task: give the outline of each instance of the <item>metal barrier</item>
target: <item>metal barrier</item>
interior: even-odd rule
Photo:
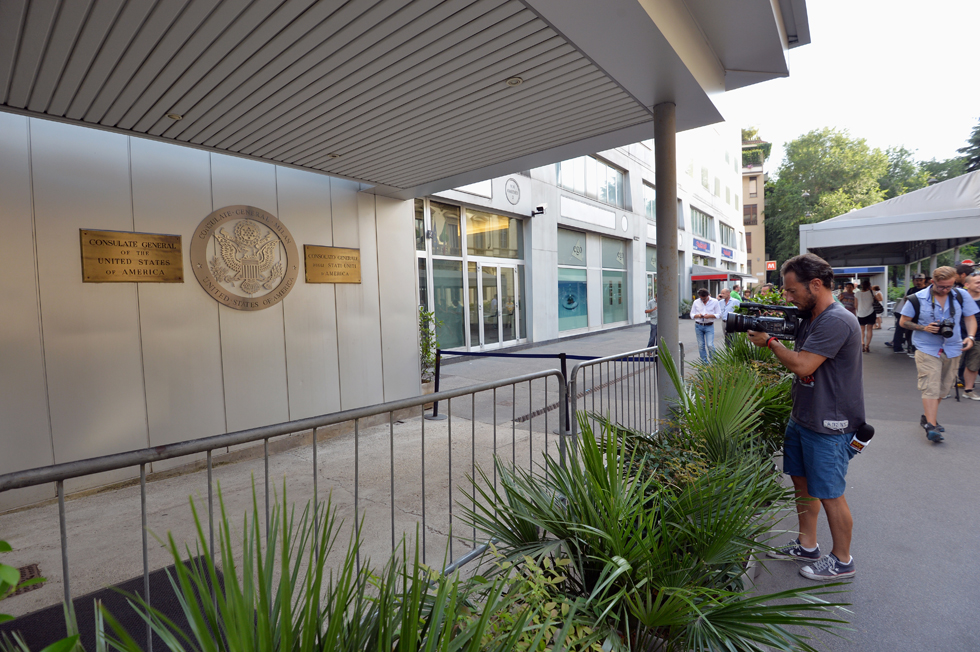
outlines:
[[[367,513],[368,508],[361,504],[361,421],[379,415],[388,415],[388,492],[392,551],[406,528],[396,527],[396,474],[395,413],[412,410],[412,419],[398,421],[401,427],[408,422],[420,436],[420,473],[411,477],[421,483],[420,502],[409,510],[403,504],[398,511],[403,515],[410,512],[421,529],[422,560],[427,561],[427,520],[448,517],[447,545],[450,568],[455,568],[472,555],[454,560],[453,538],[466,541],[478,551],[476,529],[471,539],[459,537],[452,529],[454,496],[453,445],[465,446],[465,430],[453,432],[453,410],[457,408],[456,422],[469,418],[470,460],[462,462],[471,477],[476,477],[477,455],[509,455],[513,466],[527,462],[529,470],[535,465],[535,453],[552,454],[553,444],[549,442],[548,409],[535,411],[536,404],[549,405],[549,391],[557,395],[559,405],[566,404],[565,376],[559,370],[549,370],[491,382],[289,422],[172,444],[0,475],[0,492],[55,482],[57,490],[65,602],[71,601],[68,535],[65,502],[65,480],[139,466],[142,531],[142,552],[145,599],[150,603],[147,531],[147,464],[202,453],[207,455],[208,517],[211,549],[214,549],[214,505],[212,452],[217,449],[245,444],[263,442],[266,532],[268,536],[270,514],[269,439],[313,430],[312,447],[313,500],[316,507],[318,499],[317,479],[319,475],[316,428],[353,422],[353,437],[333,439],[327,445],[353,445],[353,506],[356,522]],[[426,511],[426,476],[434,480],[448,480],[447,511],[433,515]],[[446,472],[442,477],[442,468],[426,468],[426,425],[430,435],[445,436]],[[448,420],[436,423],[424,420],[424,405],[433,401],[445,401]],[[511,431],[509,440],[498,451],[498,425]],[[564,410],[557,410],[559,432],[567,432]],[[564,437],[558,437],[558,449],[563,460],[565,455]],[[400,473],[406,474],[406,455],[399,459]],[[510,407],[510,415],[501,414],[498,424],[498,407]],[[399,447],[410,438],[411,433],[401,433]],[[532,423],[537,413],[539,428],[535,430]],[[477,433],[479,425],[481,445],[478,452]],[[378,460],[372,454],[369,459],[377,466]],[[369,488],[374,490],[380,483],[374,482]],[[498,393],[505,399],[498,402]],[[493,481],[497,480],[494,466]]]
[[[581,410],[587,412],[593,429],[598,423],[591,415],[599,415],[625,427],[649,433],[655,431],[660,418],[659,412],[658,387],[660,369],[658,347],[654,346],[577,363],[568,376],[569,388],[566,396],[570,404],[572,417],[568,424],[574,445],[578,430],[577,414]],[[679,343],[680,374],[684,375],[684,354],[683,343]]]

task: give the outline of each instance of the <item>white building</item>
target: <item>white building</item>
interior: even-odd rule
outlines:
[[[420,303],[434,311],[441,322],[439,341],[442,348],[490,349],[526,341],[542,342],[567,335],[645,322],[644,306],[656,283],[657,253],[653,142],[646,141],[415,199]],[[746,260],[740,191],[740,128],[722,123],[678,135],[678,253],[682,272],[677,279],[681,297],[690,297],[694,287],[710,287],[703,266],[723,274],[744,274]],[[720,282],[712,280],[710,288],[716,292]]]

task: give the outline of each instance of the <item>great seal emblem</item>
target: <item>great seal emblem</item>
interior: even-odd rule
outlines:
[[[273,215],[256,207],[238,205],[221,208],[208,215],[197,228],[191,242],[191,262],[195,275],[205,291],[220,303],[235,309],[250,311],[271,307],[283,299],[296,284],[299,271],[298,248],[288,229]]]

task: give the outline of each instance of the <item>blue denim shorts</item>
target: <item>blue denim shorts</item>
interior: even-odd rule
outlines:
[[[843,495],[846,488],[845,478],[849,461],[857,453],[848,445],[854,433],[828,435],[815,432],[804,427],[790,419],[786,429],[783,451],[783,472],[791,476],[805,477],[807,482],[807,490],[810,496],[820,499],[832,499]]]

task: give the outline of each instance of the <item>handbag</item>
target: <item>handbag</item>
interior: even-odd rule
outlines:
[[[881,303],[876,297],[874,297],[872,306],[875,314],[881,314],[884,312],[884,308]]]

